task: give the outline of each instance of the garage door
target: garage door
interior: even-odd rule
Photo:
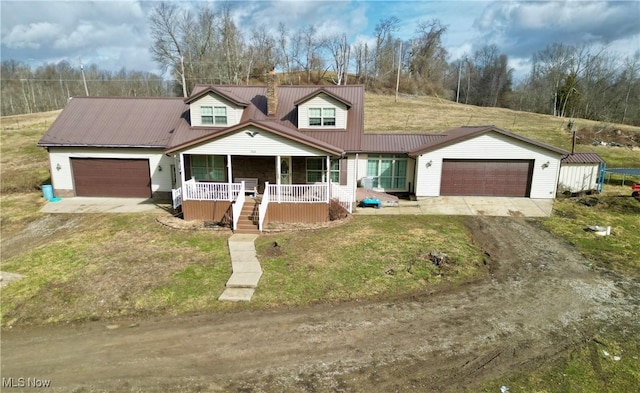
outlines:
[[[148,159],[104,159],[82,158],[71,158],[75,188],[77,196],[131,197],[143,197],[147,198],[151,196],[151,185],[149,163]]]
[[[444,160],[441,181],[441,195],[476,196],[501,196],[528,197],[530,193],[533,168],[533,160]]]

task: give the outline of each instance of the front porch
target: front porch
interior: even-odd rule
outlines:
[[[347,188],[332,182],[312,184],[270,184],[266,182],[262,186],[248,188],[246,180],[239,183],[221,183],[199,182],[192,179],[185,182],[182,187],[172,191],[174,208],[181,207],[185,220],[204,220],[230,224],[235,231],[252,232],[261,232],[268,222],[291,223],[316,223],[329,221],[330,202],[338,203],[348,214],[353,212],[354,197]],[[264,190],[262,194],[256,193],[255,188]],[[249,184],[253,181],[249,178]]]

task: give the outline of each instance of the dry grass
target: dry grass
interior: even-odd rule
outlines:
[[[476,125],[494,125],[542,142],[570,150],[572,135],[567,130],[568,119],[533,113],[516,111],[502,108],[487,108],[461,104],[432,97],[418,97],[400,96],[397,103],[394,96],[365,93],[365,131],[372,133],[440,133],[459,126]],[[638,152],[625,148],[603,148],[586,145],[578,145],[575,151],[582,152],[597,151],[607,162],[610,156],[617,165],[638,163]],[[627,133],[637,133],[640,140],[640,127],[612,124],[604,124],[599,122],[581,119],[574,119],[574,128],[579,129],[584,127],[591,128],[605,127],[622,129]]]

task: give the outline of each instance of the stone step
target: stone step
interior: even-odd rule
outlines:
[[[255,288],[226,288],[217,300],[224,301],[250,301],[255,291]]]

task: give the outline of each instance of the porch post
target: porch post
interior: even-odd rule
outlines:
[[[184,159],[184,155],[182,152],[179,155],[180,167],[180,171],[181,185],[183,202],[185,200],[187,195],[186,193],[185,180],[186,182],[185,176]]]
[[[359,155],[357,152],[355,155],[354,169],[353,188],[353,192],[352,199],[351,203],[354,203],[356,201],[357,191],[357,186],[359,159]]]
[[[231,155],[227,153],[227,166],[228,186],[228,193],[229,201],[233,201],[232,184],[232,172]]]
[[[276,159],[276,182],[277,188],[276,186],[277,192],[277,202],[281,204],[280,192],[281,194],[281,181],[280,177],[281,171],[281,156],[277,154]]]
[[[331,172],[330,161],[330,156],[326,155],[326,182],[327,194],[326,192],[327,198],[326,203],[329,203],[330,199],[330,184],[331,180],[330,176]]]

